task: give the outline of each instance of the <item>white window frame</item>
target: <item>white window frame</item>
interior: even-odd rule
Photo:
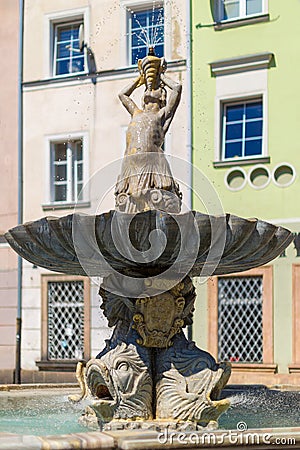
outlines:
[[[120,58],[122,67],[133,66],[137,64],[131,64],[131,55],[130,36],[128,35],[129,11],[131,9],[135,11],[152,10],[153,6],[153,0],[120,0],[120,6],[121,22],[120,27],[121,37]],[[163,0],[155,2],[155,7],[164,7],[164,55],[167,60],[171,60],[171,21],[167,20],[166,21],[166,17],[171,17],[172,9],[171,2]]]
[[[63,141],[51,141],[51,184],[50,188],[51,200],[53,203],[57,203],[60,201],[54,199],[55,195],[55,190],[56,186],[62,185],[66,185],[66,199],[64,202],[70,203],[77,202],[78,194],[78,180],[77,171],[79,164],[83,164],[83,159],[80,160],[76,157],[74,157],[77,152],[77,148],[78,142],[82,141],[79,139],[76,140],[68,141],[66,145],[66,161],[58,161],[54,158],[55,154],[55,146]],[[66,165],[66,180],[60,181],[55,179],[55,166],[62,166]]]
[[[86,60],[85,54],[84,52],[83,57],[84,69],[80,71],[74,72],[68,72],[63,74],[57,73],[56,74],[57,66],[57,50],[58,28],[61,27],[67,27],[69,26],[83,24],[83,19],[79,19],[77,20],[65,22],[53,23],[53,36],[54,36],[52,44],[53,45],[53,49],[52,74],[53,77],[68,76],[76,74],[77,75],[86,73],[86,65],[87,61]],[[70,51],[70,59],[72,62],[73,58]]]
[[[132,19],[131,14],[128,10],[127,15],[127,28],[128,40],[127,44],[128,54],[128,59],[129,65],[136,65],[137,63],[136,61],[132,61],[132,52],[133,50],[131,41],[132,35]],[[134,13],[144,12],[147,11],[151,16],[153,7],[152,5],[152,8],[148,8],[147,6],[141,5],[139,7],[134,9]],[[155,4],[156,7],[163,8],[163,4],[159,5],[160,4],[157,5]],[[165,48],[165,41],[164,43],[165,37],[165,32],[164,35],[163,45]],[[165,14],[164,16],[164,24],[165,22]]]
[[[72,132],[74,133],[69,133],[46,136],[45,153],[46,154],[45,161],[46,166],[45,171],[46,175],[45,180],[45,201],[43,206],[52,205],[54,206],[73,205],[89,202],[89,190],[85,186],[89,178],[89,141],[87,132]],[[83,189],[83,198],[79,201],[77,201],[77,193],[76,191],[77,187],[76,180],[71,179],[72,153],[69,148],[67,151],[67,187],[67,199],[63,201],[57,201],[53,200],[53,193],[54,185],[52,176],[53,172],[53,165],[52,154],[53,144],[63,142],[72,141],[76,141],[81,139],[82,143],[83,181],[82,179]],[[72,197],[72,186],[75,186],[74,199]],[[76,178],[76,169],[74,172]]]
[[[53,77],[56,78],[63,78],[88,73],[86,50],[84,57],[84,66],[85,70],[81,72],[76,72],[58,75],[55,74],[55,62],[54,58],[55,54],[55,29],[56,25],[66,25],[73,22],[82,21],[84,25],[84,39],[86,42],[89,35],[89,9],[87,6],[86,8],[70,9],[44,15],[44,28],[45,32],[44,41],[44,74],[45,78]]]
[[[222,102],[222,122],[221,127],[222,131],[221,146],[221,161],[225,162],[226,161],[234,161],[241,160],[254,159],[263,157],[264,147],[264,137],[265,121],[266,119],[264,115],[264,104],[262,95],[257,97],[253,97],[241,99],[230,101],[226,101]],[[244,155],[246,138],[245,135],[245,121],[243,117],[242,125],[243,129],[242,140],[242,156],[238,157],[229,158],[225,158],[226,119],[226,109],[228,106],[245,104],[246,103],[254,103],[258,101],[262,101],[262,119],[263,123],[262,130],[262,147],[261,154],[257,155],[253,155],[247,156]]]
[[[84,285],[84,353],[83,358],[88,359],[90,358],[90,346],[91,348],[90,329],[91,322],[90,313],[91,306],[90,291],[90,281],[88,277],[68,275],[51,275],[43,274],[41,278],[41,293],[42,309],[41,350],[41,361],[37,361],[37,364],[41,370],[59,370],[59,366],[67,363],[71,364],[78,360],[66,359],[57,360],[53,359],[48,359],[48,339],[49,333],[48,326],[49,328],[48,315],[48,282],[76,282],[81,281]],[[72,371],[72,364],[70,368]]]
[[[240,14],[237,16],[233,18],[225,19],[223,17],[223,0],[216,0],[217,4],[217,17],[220,22],[228,22],[235,21],[248,18],[255,17],[262,15],[267,14],[268,10],[268,0],[261,0],[262,2],[262,10],[260,13],[250,14],[246,14],[246,1],[248,0],[238,0],[240,5]],[[236,0],[231,0],[234,1]]]
[[[234,161],[238,161],[242,162],[247,159],[239,158],[222,160],[222,109],[223,103],[238,101],[243,101],[248,99],[261,97],[263,102],[263,148],[262,155],[258,157],[248,159],[258,159],[268,157],[268,73],[267,64],[264,64],[263,67],[256,70],[252,70],[252,65],[249,67],[245,66],[242,71],[236,70],[224,72],[216,73],[216,85],[215,108],[215,125],[214,140],[215,146],[214,161],[219,163]],[[228,61],[228,65],[231,66],[231,61]]]

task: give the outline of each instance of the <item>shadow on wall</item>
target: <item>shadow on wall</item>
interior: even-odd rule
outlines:
[[[211,15],[214,22],[217,22],[217,12],[216,3],[218,3],[214,0],[210,0],[210,5]]]

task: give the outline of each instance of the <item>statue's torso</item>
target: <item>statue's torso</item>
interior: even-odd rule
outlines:
[[[153,152],[162,152],[161,148],[164,138],[164,134],[161,119],[161,115],[162,114],[139,110],[133,115],[129,125],[126,136],[126,154],[130,155],[138,153]]]

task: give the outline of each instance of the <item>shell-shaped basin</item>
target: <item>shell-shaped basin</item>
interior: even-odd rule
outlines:
[[[256,219],[245,219],[229,214],[222,216],[212,216],[193,211],[176,215],[160,211],[150,210],[133,215],[112,211],[95,216],[89,215],[72,214],[61,218],[47,217],[17,226],[8,231],[5,236],[12,248],[20,255],[33,264],[50,270],[74,275],[107,276],[115,271],[129,276],[140,277],[154,276],[168,270],[192,276],[204,276],[225,274],[243,271],[266,264],[282,253],[293,240],[290,230]]]

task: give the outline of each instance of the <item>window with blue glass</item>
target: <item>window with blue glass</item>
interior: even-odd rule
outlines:
[[[237,103],[229,103],[223,105],[223,122],[222,145],[222,159],[224,160],[238,158],[251,158],[261,156],[263,152],[263,104],[262,99],[256,99]]]
[[[164,55],[164,9],[162,8],[154,8],[143,10],[130,11],[128,24],[129,30],[128,34],[129,38],[129,63],[133,65],[137,63],[138,59],[144,58],[147,55],[149,46],[154,46],[156,56],[161,57]]]
[[[85,61],[84,52],[79,50],[79,28],[83,21],[70,22],[72,23],[55,24],[54,27],[53,68],[53,75],[55,76],[59,75],[72,74],[85,71]]]
[[[219,7],[219,20],[231,20],[245,18],[249,16],[253,16],[261,14],[265,12],[265,0],[217,0]]]

